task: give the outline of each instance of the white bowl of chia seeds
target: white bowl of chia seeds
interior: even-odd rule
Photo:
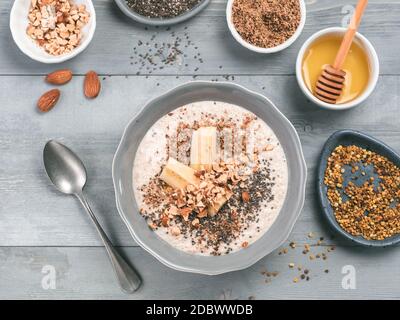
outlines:
[[[183,22],[195,16],[209,4],[210,0],[115,0],[117,5],[126,16],[135,21],[144,24],[154,26],[167,26]]]

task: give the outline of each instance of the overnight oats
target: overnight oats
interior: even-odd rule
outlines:
[[[150,228],[162,239],[177,249],[193,254],[208,255],[222,255],[244,249],[261,237],[275,221],[285,200],[288,181],[288,170],[285,155],[278,139],[270,127],[255,115],[242,107],[221,102],[201,101],[180,107],[161,118],[149,129],[138,147],[133,166],[133,184],[135,197],[141,214],[146,220]]]

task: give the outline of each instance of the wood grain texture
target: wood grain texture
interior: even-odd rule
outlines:
[[[138,66],[130,63],[138,58],[133,49],[140,39],[144,44],[138,52],[143,54],[148,51],[144,49],[146,43],[173,43],[177,35],[182,39],[181,48],[187,57],[182,56],[172,65],[161,70],[154,70],[153,74],[289,74],[294,74],[295,58],[302,43],[313,33],[323,28],[340,26],[343,18],[347,13],[342,13],[342,8],[350,2],[345,0],[333,1],[307,1],[307,21],[303,32],[295,44],[283,52],[271,55],[253,54],[235,42],[228,29],[225,16],[226,0],[213,0],[208,8],[198,16],[188,22],[174,26],[168,31],[164,28],[146,28],[133,22],[124,16],[112,0],[94,0],[97,17],[97,29],[93,40],[86,51],[71,61],[61,64],[61,67],[71,67],[76,74],[83,74],[92,69],[102,74],[135,74],[139,71]],[[368,37],[377,49],[382,68],[381,74],[399,74],[400,68],[397,57],[400,49],[398,38],[400,27],[398,20],[400,13],[400,0],[371,0],[359,31]],[[13,42],[8,27],[9,19],[8,15],[12,0],[0,1],[0,70],[0,74],[43,74],[53,70],[54,66],[44,65],[33,61],[23,55]],[[205,63],[201,63],[193,57],[199,54]],[[191,44],[186,48],[188,34]],[[142,73],[150,72],[145,68]],[[170,33],[175,32],[175,37]]]
[[[276,252],[263,259],[248,269],[218,276],[205,276],[185,273],[172,270],[162,265],[152,257],[139,248],[123,248],[123,255],[134,264],[145,280],[141,289],[133,295],[125,295],[119,289],[103,248],[13,248],[0,248],[0,299],[173,299],[247,299],[251,297],[257,299],[380,299],[399,299],[400,269],[394,267],[400,264],[400,256],[395,248],[385,250],[338,248],[324,261],[319,259],[311,261],[301,253],[301,249],[290,250],[287,255],[280,255]],[[348,265],[355,266],[356,290],[346,290],[342,288],[342,268]],[[41,284],[44,276],[42,268],[49,265],[54,267],[56,272],[56,289],[44,290]],[[292,281],[301,274],[296,268],[290,269],[288,263],[294,263],[308,269],[310,281],[302,280],[296,284]],[[266,277],[260,273],[266,270],[280,272],[276,277],[271,277],[269,282],[265,282]]]
[[[379,54],[382,75],[372,96],[360,108],[338,113],[320,110],[304,98],[293,75],[296,56],[301,45],[308,36],[322,28],[339,25],[344,15],[341,10],[350,1],[307,0],[308,17],[304,32],[293,46],[281,53],[267,56],[252,54],[236,44],[227,29],[225,18],[226,1],[216,0],[196,18],[167,30],[160,28],[146,28],[131,22],[121,14],[112,0],[94,0],[99,25],[91,45],[82,55],[61,65],[51,66],[33,62],[19,51],[12,41],[8,26],[11,0],[0,1],[0,299],[23,298],[146,299],[204,299],[291,298],[384,298],[391,299],[400,298],[399,248],[369,249],[356,246],[334,235],[322,218],[316,199],[315,175],[319,154],[326,139],[336,130],[347,128],[357,129],[373,135],[400,151],[400,120],[398,116],[400,84],[400,67],[398,63],[400,0],[371,0],[360,30],[371,40]],[[112,159],[124,127],[146,102],[177,85],[196,79],[222,81],[227,74],[234,75],[227,79],[268,96],[292,122],[300,136],[309,170],[306,201],[303,211],[284,247],[292,240],[300,246],[284,255],[279,255],[278,250],[247,270],[214,277],[208,277],[177,272],[165,267],[136,245],[118,215],[115,205],[111,174]],[[126,296],[120,292],[98,236],[76,200],[58,193],[46,177],[42,163],[42,150],[46,141],[53,138],[64,142],[79,154],[87,166],[89,178],[86,191],[93,208],[111,239],[137,268],[145,280],[145,285],[136,295]],[[92,68],[102,74],[102,93],[93,101],[83,98],[83,76],[75,76],[69,85],[61,87],[62,94],[58,104],[49,114],[39,114],[35,105],[40,95],[52,87],[44,82],[44,75],[55,68],[71,67],[76,75],[82,75]],[[144,42],[137,54],[145,53],[146,43],[170,43],[177,37],[181,37],[184,54],[173,65],[152,71],[147,61],[139,71],[139,57],[133,50],[140,40]],[[318,259],[312,261],[301,253],[303,245],[317,242],[306,235],[311,231],[326,239],[322,247],[313,247],[313,252],[318,253],[335,244],[337,248],[326,261]],[[343,265],[355,265],[357,273],[357,290],[343,290],[341,286]],[[57,290],[45,290],[40,286],[44,265],[54,265],[57,271]],[[299,274],[287,267],[290,261],[311,269],[312,280],[295,284],[291,281]],[[280,275],[267,284],[260,272],[266,268],[270,271],[280,271]]]
[[[0,204],[2,220],[0,227],[0,246],[95,246],[101,244],[95,231],[75,199],[61,194],[53,187],[45,174],[42,163],[42,150],[46,141],[53,138],[64,142],[80,155],[88,169],[87,195],[102,223],[117,245],[135,245],[120,218],[115,207],[111,171],[112,158],[126,124],[148,100],[179,84],[192,80],[191,77],[134,77],[115,76],[102,78],[102,92],[96,100],[86,100],[83,95],[83,77],[74,77],[70,84],[61,88],[62,95],[57,106],[47,114],[38,113],[34,104],[39,95],[50,88],[41,77],[1,77],[0,92],[11,92],[18,87],[24,94],[16,97],[11,105],[7,97],[0,98],[0,105],[9,107],[0,109],[1,126],[0,163]],[[299,90],[295,78],[291,76],[235,76],[234,82],[267,95],[292,122],[300,135],[309,171],[306,203],[302,214],[291,236],[292,240],[301,241],[309,231],[317,231],[329,235],[330,231],[320,217],[320,212],[315,197],[315,171],[322,146],[328,136],[338,129],[351,128],[365,131],[383,140],[400,151],[399,130],[400,119],[390,116],[397,113],[399,82],[398,77],[390,76],[381,77],[375,92],[363,106],[346,112],[326,112],[309,103]],[[198,79],[211,79],[202,77]]]

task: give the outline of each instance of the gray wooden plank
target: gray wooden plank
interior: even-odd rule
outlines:
[[[188,22],[173,27],[168,31],[164,28],[149,28],[145,30],[143,26],[131,22],[121,13],[112,0],[94,0],[98,19],[97,30],[93,41],[87,50],[77,58],[62,64],[61,67],[71,67],[76,74],[83,74],[92,69],[104,74],[135,74],[139,71],[145,73],[151,72],[145,68],[140,71],[137,65],[129,63],[139,61],[133,50],[139,41],[154,43],[173,43],[176,36],[185,38],[187,33],[192,43],[185,49],[186,40],[182,43],[181,48],[187,56],[182,56],[176,63],[161,70],[150,70],[155,74],[293,74],[296,55],[302,43],[313,33],[323,28],[340,25],[345,14],[342,9],[349,1],[307,0],[308,19],[303,33],[293,46],[281,53],[267,56],[252,53],[235,42],[228,30],[225,17],[226,0],[213,0],[210,6],[201,14]],[[382,74],[400,74],[400,69],[397,58],[400,45],[398,38],[400,28],[398,17],[400,13],[400,0],[371,0],[360,30],[370,39],[377,49],[380,58]],[[53,70],[54,66],[37,63],[24,56],[13,43],[8,25],[12,0],[0,1],[0,74],[43,74]],[[205,63],[201,63],[193,57],[199,54]],[[138,53],[148,52],[143,44]],[[174,30],[175,36],[170,35]]]
[[[12,0],[0,1],[0,76],[0,148],[0,299],[22,298],[45,299],[103,298],[156,299],[246,299],[251,296],[257,298],[343,298],[347,299],[400,298],[398,265],[400,257],[397,248],[369,249],[358,247],[334,236],[320,215],[315,196],[315,172],[321,147],[328,136],[337,129],[350,128],[367,131],[399,150],[399,117],[393,117],[398,111],[400,82],[398,61],[400,0],[371,0],[361,30],[377,48],[381,63],[381,77],[375,93],[362,107],[346,112],[334,113],[318,109],[307,101],[300,92],[293,76],[295,56],[303,41],[314,32],[322,28],[338,25],[343,16],[341,10],[349,1],[307,0],[308,20],[302,36],[291,48],[279,54],[267,56],[252,54],[236,44],[228,32],[225,21],[225,0],[213,0],[211,5],[195,19],[167,30],[163,28],[145,28],[126,20],[111,0],[94,0],[98,18],[98,28],[93,42],[84,54],[57,67],[71,67],[75,74],[83,74],[91,68],[105,75],[134,75],[139,71],[145,74],[151,69],[139,70],[133,48],[141,40],[145,43],[155,35],[155,43],[172,42],[176,36],[184,37],[188,34],[192,44],[184,49],[186,56],[171,66],[152,71],[152,76],[104,76],[102,96],[91,102],[81,95],[83,78],[77,75],[69,85],[62,87],[63,95],[58,106],[47,115],[38,114],[34,105],[39,95],[49,88],[39,76],[56,67],[36,63],[22,55],[12,42],[8,26],[8,17]],[[170,270],[136,246],[120,219],[115,208],[110,169],[112,158],[124,126],[147,100],[181,83],[191,80],[194,73],[204,80],[224,80],[220,74],[235,74],[235,82],[267,95],[294,124],[301,137],[309,170],[306,204],[294,229],[284,247],[291,241],[298,242],[298,248],[280,256],[278,250],[247,270],[214,277],[187,274]],[[76,201],[59,194],[49,183],[42,168],[41,153],[45,141],[51,138],[60,139],[79,153],[87,165],[89,174],[88,197],[111,239],[118,245],[128,246],[120,249],[144,276],[145,286],[136,294],[128,297],[120,292],[97,234]],[[327,240],[325,246],[312,246],[314,254],[322,252],[334,244],[339,245],[326,261],[316,259],[312,261],[301,253],[303,244],[312,244],[317,241],[306,236],[311,231]],[[42,267],[53,264],[57,271],[57,290],[45,290],[41,287]],[[352,264],[357,270],[357,290],[343,290],[341,268]],[[292,283],[298,272],[287,267],[290,261],[311,269],[311,281]],[[268,284],[260,272],[266,269],[281,273]],[[200,53],[204,64],[193,57]],[[139,53],[147,52],[141,46]]]
[[[164,266],[140,248],[124,248],[123,253],[130,262],[134,264],[144,279],[144,286],[134,295],[125,295],[119,289],[103,248],[17,248],[0,248],[0,299],[246,299],[250,297],[258,299],[400,299],[400,269],[393,267],[400,264],[400,258],[396,249],[377,250],[364,248],[338,248],[329,254],[328,259],[324,261],[318,259],[311,261],[301,253],[301,249],[292,249],[285,255],[279,255],[277,251],[263,259],[249,269],[217,276],[205,276],[185,273],[172,270]],[[355,268],[355,289],[343,289],[342,282],[344,275],[342,273],[343,267],[349,265]],[[49,266],[56,271],[55,289],[43,289],[42,280],[45,275],[41,271]],[[299,276],[299,270],[289,268],[288,264],[292,262],[309,270],[310,280],[294,283],[293,279]],[[280,272],[276,277],[270,277],[270,281],[266,283],[267,276],[260,274],[266,270]],[[330,273],[325,273],[326,268]]]
[[[88,197],[105,228],[114,242],[119,245],[135,245],[118,215],[115,207],[111,173],[112,158],[125,125],[149,98],[153,98],[179,84],[192,80],[192,77],[129,77],[119,76],[105,77],[102,81],[103,90],[97,100],[89,101],[84,98],[82,92],[83,77],[76,77],[67,85],[61,88],[63,92],[59,104],[48,114],[40,114],[36,111],[35,102],[40,94],[50,87],[38,76],[2,76],[0,84],[0,119],[0,246],[97,246],[101,244],[95,231],[75,199],[60,194],[52,187],[45,174],[42,164],[42,148],[47,140],[53,138],[61,140],[75,150],[87,165],[89,177],[87,189]],[[329,135],[338,129],[349,128],[363,130],[383,140],[400,151],[399,130],[400,119],[392,116],[398,112],[399,76],[381,76],[375,92],[363,106],[346,112],[330,112],[319,109],[306,100],[300,91],[293,76],[238,76],[234,81],[271,98],[282,112],[293,122],[300,135],[309,169],[306,204],[291,236],[291,240],[302,242],[309,231],[316,231],[329,237],[331,231],[321,217],[315,196],[315,170],[322,145]],[[338,237],[331,243],[349,244]],[[199,79],[216,80],[216,77],[200,77]],[[17,87],[20,94],[13,94],[12,99],[7,93],[15,93]]]

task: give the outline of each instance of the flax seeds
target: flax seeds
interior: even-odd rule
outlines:
[[[232,7],[232,21],[236,29],[243,39],[253,45],[264,48],[269,48],[278,46],[288,40],[295,32],[299,26],[301,18],[301,12],[299,0],[287,0],[283,1],[279,0],[235,0]]]

